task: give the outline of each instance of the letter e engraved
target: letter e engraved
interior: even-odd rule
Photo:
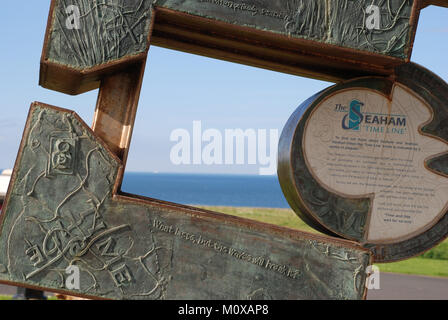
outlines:
[[[122,258],[121,254],[114,252],[115,240],[110,237],[102,242],[96,245],[97,249],[99,250],[102,257],[107,258],[111,257],[113,259],[107,260],[105,266],[109,271],[112,278],[117,287],[121,287],[131,283],[133,279],[131,273],[125,263],[121,264],[118,268],[111,270],[112,265],[117,264]]]
[[[80,271],[78,266],[72,265],[68,267],[67,267],[65,271],[65,273],[69,275],[66,279],[65,283],[65,287],[69,290],[80,290]]]
[[[370,15],[366,18],[366,28],[370,30],[379,30],[380,28],[380,20],[381,18],[380,13],[380,9],[378,6],[374,5],[369,5],[366,9],[366,14]]]
[[[68,6],[67,6],[65,11],[68,16],[66,20],[66,25],[67,29],[71,30],[74,29],[78,30],[81,28],[80,23],[80,11],[78,6],[74,5],[70,5]]]
[[[132,277],[128,268],[128,267],[124,264],[119,267],[111,272],[112,277],[117,287],[120,287],[131,283],[132,279]]]

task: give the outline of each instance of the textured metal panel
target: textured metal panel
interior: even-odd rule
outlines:
[[[317,236],[178,205],[114,195],[117,177],[122,167],[120,162],[73,112],[35,103],[31,109],[2,218],[0,238],[0,281],[64,292],[67,266],[76,265],[81,269],[81,288],[69,294],[116,299],[359,299],[365,296],[365,272],[370,260],[370,253],[351,242]]]
[[[52,18],[52,25],[48,47],[48,61],[79,69],[89,68],[123,58],[145,52],[149,48],[148,39],[151,11],[151,0],[125,0],[101,1],[79,0],[70,1],[62,0],[56,0]],[[79,25],[74,24],[79,17]]]
[[[149,30],[153,7],[165,8],[231,24],[284,35],[294,38],[315,41],[319,43],[385,55],[402,59],[408,58],[415,26],[411,26],[411,17],[414,0],[390,0],[384,1],[360,0],[356,1],[344,0],[232,0],[124,0],[98,1],[76,0],[71,1],[55,0],[46,58],[51,62],[82,70],[145,52],[148,48]],[[366,19],[371,15],[365,11],[371,5],[377,5],[380,9],[381,23],[379,29],[370,29],[366,27]],[[75,6],[79,12],[79,25],[73,26],[73,12],[70,6]],[[71,23],[71,27],[67,29],[67,23]]]
[[[269,31],[296,38],[310,40],[333,45],[387,55],[404,59],[409,49],[411,32],[410,21],[414,1],[404,0],[375,1],[369,0],[352,1],[348,0],[249,0],[243,1],[233,0],[156,0],[155,5],[242,26],[249,26],[260,30]],[[376,5],[380,8],[381,16],[381,27],[377,30],[369,30],[366,26],[366,19],[369,15],[365,10],[371,5]]]

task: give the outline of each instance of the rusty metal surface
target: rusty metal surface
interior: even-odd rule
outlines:
[[[104,2],[52,0],[41,63],[40,84],[48,88],[71,94],[77,94],[97,88],[102,76],[124,68],[128,65],[144,60],[151,43],[162,46],[258,67],[330,81],[336,81],[366,75],[390,75],[396,65],[409,61],[421,6],[421,0],[354,1],[344,0],[274,0],[138,0],[126,1],[116,0]],[[378,6],[381,21],[379,27],[371,29],[365,25],[371,14],[366,12],[370,5]],[[73,28],[73,6],[79,9],[79,23]],[[151,38],[153,27],[156,31],[155,38]]]
[[[51,19],[51,31],[49,37],[47,52],[48,61],[53,62],[80,70],[89,68],[123,58],[128,55],[136,55],[147,51],[152,1],[144,0],[106,1],[74,0],[76,1],[56,0],[54,6]]]
[[[424,252],[434,247],[448,236],[448,211],[444,212],[439,220],[428,230],[422,230],[409,239],[388,243],[369,243],[366,239],[368,224],[372,203],[372,197],[346,197],[329,190],[316,180],[305,158],[302,142],[306,120],[310,117],[312,111],[323,99],[329,95],[352,88],[369,88],[389,97],[394,81],[384,78],[361,78],[334,86],[315,95],[303,103],[291,117],[285,127],[279,142],[279,160],[278,173],[281,186],[286,198],[291,206],[300,217],[311,226],[324,233],[358,241],[373,252],[375,262],[388,262],[406,259]],[[448,133],[446,125],[448,121],[448,86],[444,81],[428,70],[413,63],[409,63],[397,68],[395,81],[406,86],[421,97],[433,111],[433,118],[421,128],[421,132],[442,141],[448,141]],[[448,176],[448,154],[444,154],[424,160],[426,167],[433,170],[443,176]]]
[[[145,61],[132,67],[121,73],[113,75],[109,77],[104,77],[101,83],[92,127],[97,137],[101,138],[112,152],[124,163],[126,163],[128,153],[131,141],[132,133],[136,115],[143,79],[145,67]]]
[[[71,1],[57,0],[53,12],[51,33],[48,45],[48,60],[77,69],[86,69],[131,55],[136,55],[147,50],[151,12],[153,7],[160,7],[241,26],[250,27],[293,37],[374,53],[387,55],[403,59],[408,58],[411,45],[411,35],[415,26],[411,26],[411,14],[415,0],[376,1],[366,0],[359,1],[337,0],[330,1],[320,0],[278,0],[262,1],[248,0],[244,1],[196,0],[143,0],[96,2],[81,0]],[[374,30],[366,28],[367,8],[371,5],[377,5],[381,12],[381,27]],[[79,8],[80,15],[79,24],[71,29],[67,28],[67,9],[69,5]]]
[[[370,262],[370,253],[353,243],[271,226],[201,210],[155,201],[137,199],[116,195],[117,177],[123,168],[121,163],[73,112],[35,103],[31,109],[2,218],[0,238],[0,281],[64,292],[65,269],[72,264],[81,269],[81,289],[69,293],[84,296],[119,299],[358,299],[365,297],[365,271]]]
[[[443,7],[447,7],[448,9],[448,1],[446,0],[423,0],[423,5],[421,6],[425,7],[430,5],[434,5]]]
[[[365,0],[359,1],[337,0],[330,1],[320,0],[285,0],[256,1],[184,0],[157,0],[154,5],[216,20],[290,36],[292,38],[298,38],[364,51],[392,56],[403,59],[407,58],[410,45],[412,31],[411,24],[411,13],[415,1],[402,0],[386,1],[377,1]],[[377,5],[382,13],[382,27],[377,30],[370,30],[366,28],[366,10],[369,5]]]

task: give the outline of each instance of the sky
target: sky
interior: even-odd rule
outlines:
[[[287,120],[300,103],[333,83],[324,82],[241,65],[151,46],[149,54],[126,172],[216,173],[223,174],[258,174],[260,165],[174,165],[170,159],[170,152],[177,143],[169,140],[173,130],[183,129],[193,133],[193,121],[201,121],[202,130],[216,129],[224,134],[224,129],[275,129],[280,133]],[[0,168],[13,168],[30,104],[34,101],[38,101],[76,111],[87,124],[91,124],[98,94],[97,90],[77,96],[71,96],[45,89],[38,86],[39,66],[50,0],[30,1],[3,1],[0,13],[0,38],[2,42],[0,53]],[[426,67],[448,82],[448,9],[431,6],[422,11],[412,57],[413,61]]]

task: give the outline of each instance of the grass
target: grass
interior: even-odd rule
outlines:
[[[411,258],[403,261],[385,264],[377,264],[381,272],[387,272],[405,274],[422,275],[427,276],[444,277],[448,277],[448,260],[442,260],[426,258]]]
[[[254,220],[286,227],[314,233],[319,233],[319,232],[310,227],[299,218],[295,214],[292,210],[288,209],[255,208],[239,207],[221,207],[201,206],[197,206],[205,209],[232,215]]]
[[[448,277],[448,240],[447,240],[420,256],[403,261],[384,264],[377,264],[381,272],[420,275],[440,277]],[[290,209],[249,208],[199,206],[202,208],[245,218],[299,230],[314,233],[320,233],[306,224]]]

